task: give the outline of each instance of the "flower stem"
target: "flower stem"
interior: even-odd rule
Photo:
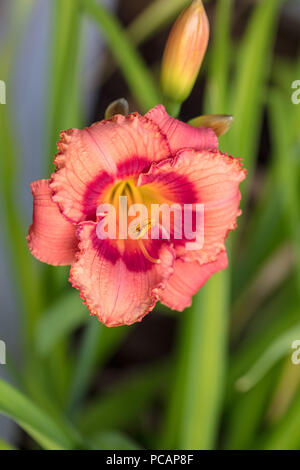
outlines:
[[[170,115],[176,118],[179,115],[182,103],[172,101],[165,98],[163,101],[165,107],[169,115]]]

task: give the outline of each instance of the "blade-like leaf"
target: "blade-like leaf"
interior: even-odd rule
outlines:
[[[178,346],[178,356],[168,404],[167,417],[162,438],[164,448],[209,449],[214,448],[217,431],[219,417],[224,389],[224,377],[226,358],[228,307],[229,272],[221,272],[214,276],[201,290],[193,300],[193,306],[186,312],[180,334]],[[227,0],[220,0],[217,7],[216,25],[222,29],[216,32],[212,46],[212,56],[209,62],[209,74],[206,98],[207,113],[218,113],[225,105],[225,91],[228,87],[228,71],[229,63],[228,52],[230,41],[229,34],[232,2]],[[212,93],[217,90],[213,87],[220,87],[219,92],[212,97]]]
[[[77,291],[71,291],[65,295],[51,306],[43,315],[37,327],[36,334],[36,348],[39,354],[44,356],[48,355],[59,341],[68,335],[86,321],[89,317],[88,311],[79,298]]]
[[[132,21],[127,30],[129,36],[135,44],[139,44],[146,40],[156,32],[165,26],[179,14],[190,2],[190,0],[154,0]]]
[[[216,436],[218,419],[222,400],[226,355],[227,319],[227,272],[220,272],[204,286],[193,300],[193,306],[185,312],[181,326],[179,330],[181,339],[178,351],[178,360],[175,365],[174,380],[171,384],[168,414],[165,428],[162,436],[164,449],[213,449]]]
[[[107,40],[110,48],[117,62],[120,67],[133,95],[144,112],[148,110],[160,102],[160,94],[151,74],[147,68],[141,56],[139,55],[125,31],[124,31],[116,18],[101,4],[96,3],[94,0],[85,0],[81,2],[83,10],[96,21]]]
[[[249,172],[246,184],[242,186],[244,192],[249,187],[257,153],[263,114],[265,93],[270,70],[270,64],[272,56],[272,50],[277,26],[278,16],[283,0],[265,0],[258,3],[254,10],[238,53],[238,59],[236,65],[236,74],[231,92],[232,98],[232,107],[226,111],[234,116],[235,122],[231,132],[224,137],[225,147],[236,156],[244,159],[245,165]]]
[[[242,377],[240,377],[236,383],[236,387],[241,391],[248,391],[258,383],[274,365],[277,362],[292,351],[291,347],[294,340],[300,338],[300,324],[299,323],[284,333],[271,344],[258,360]]]
[[[95,448],[101,450],[140,450],[143,448],[132,439],[125,434],[120,432],[114,431],[105,431],[94,436],[93,435],[91,439]]]
[[[8,443],[0,439],[0,451],[5,450],[18,450],[15,447]]]
[[[300,403],[300,390],[299,388],[294,401],[287,413],[277,425],[269,431],[264,439],[261,444],[261,448],[265,450],[299,450],[300,444],[300,430],[299,425]]]
[[[72,439],[67,431],[61,427],[49,416],[29,399],[11,385],[0,379],[0,413],[4,414],[12,419],[17,423],[35,440],[44,448],[49,450],[62,449],[71,449],[76,446],[76,442]]]
[[[150,403],[160,392],[166,386],[168,378],[168,368],[163,364],[159,364],[161,365],[149,367],[137,374],[131,374],[123,381],[92,401],[81,410],[79,417],[79,426],[83,434],[91,434],[99,431],[103,429],[120,430],[125,428],[130,424],[135,423],[139,418],[144,410],[146,410]]]
[[[77,358],[76,365],[69,395],[69,409],[70,413],[76,410],[80,404],[82,398],[87,391],[95,369],[99,370],[118,347],[120,343],[129,332],[129,328],[124,327],[112,328],[108,328],[99,322],[97,318],[90,318],[84,333]]]

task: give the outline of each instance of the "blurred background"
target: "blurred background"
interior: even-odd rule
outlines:
[[[0,337],[7,345],[7,363],[0,368],[0,448],[18,447],[22,449],[92,447],[104,449],[300,449],[300,365],[292,362],[293,342],[300,339],[300,180],[300,104],[292,104],[293,82],[300,79],[300,2],[295,0],[208,0],[204,2],[211,26],[211,37],[207,54],[194,90],[181,109],[180,118],[185,121],[203,113],[234,114],[235,122],[231,130],[220,141],[220,149],[242,158],[249,175],[242,187],[242,215],[237,232],[230,234],[227,244],[231,256],[230,269],[213,276],[194,299],[193,306],[181,315],[159,305],[137,326],[108,329],[89,316],[78,295],[68,284],[67,268],[54,268],[39,263],[28,252],[25,238],[32,215],[31,181],[48,177],[60,130],[87,125],[103,118],[106,107],[115,99],[123,96],[130,102],[130,110],[144,112],[157,103],[160,63],[165,43],[173,21],[190,2],[186,0],[51,0],[1,0],[0,5],[0,79],[6,82],[6,104],[0,104],[0,201],[2,228],[0,235]]]

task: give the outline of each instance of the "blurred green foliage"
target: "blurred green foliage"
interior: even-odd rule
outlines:
[[[273,54],[283,0],[265,0],[255,2],[240,41],[233,42],[231,28],[234,0],[217,0],[212,39],[206,60],[206,84],[203,112],[234,114],[235,123],[231,131],[220,140],[221,149],[243,158],[249,172],[247,182],[242,187],[244,213],[239,228],[228,240],[231,261],[229,269],[212,277],[195,298],[192,306],[180,317],[173,357],[164,364],[154,364],[132,374],[97,396],[90,397],[91,385],[129,333],[130,328],[107,329],[91,318],[75,292],[62,285],[62,276],[35,261],[28,252],[25,239],[26,229],[20,207],[14,195],[17,174],[23,170],[13,133],[14,114],[9,106],[0,106],[1,195],[6,243],[9,248],[19,296],[24,348],[24,362],[21,368],[8,364],[18,389],[0,379],[0,412],[10,417],[44,449],[100,448],[105,449],[138,449],[142,447],[184,449],[300,449],[300,369],[291,364],[291,342],[300,338],[299,296],[300,292],[300,195],[299,191],[300,107],[291,103],[291,83],[300,76],[300,64]],[[137,45],[156,34],[170,23],[182,8],[188,4],[187,0],[155,0],[125,29],[102,4],[94,0],[54,0],[53,7],[48,107],[47,146],[44,157],[46,169],[53,154],[59,130],[83,124],[80,90],[82,64],[81,33],[82,20],[87,17],[97,24],[126,80],[131,93],[142,113],[160,101],[160,91],[154,77],[138,51]],[[33,2],[18,0],[18,7],[10,16],[9,32],[0,50],[0,77],[6,81],[10,80],[15,59]],[[271,151],[266,169],[257,172],[257,161],[264,115],[271,140]],[[141,420],[157,402],[161,411],[159,431],[151,434]],[[80,326],[84,331],[74,355],[73,334]],[[12,448],[9,444],[0,441],[0,449]]]

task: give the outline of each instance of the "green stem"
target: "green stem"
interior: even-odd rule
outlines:
[[[170,116],[172,116],[176,118],[180,114],[180,110],[182,105],[182,103],[180,103],[168,100],[166,97],[163,101],[164,107],[165,105],[166,110]]]

